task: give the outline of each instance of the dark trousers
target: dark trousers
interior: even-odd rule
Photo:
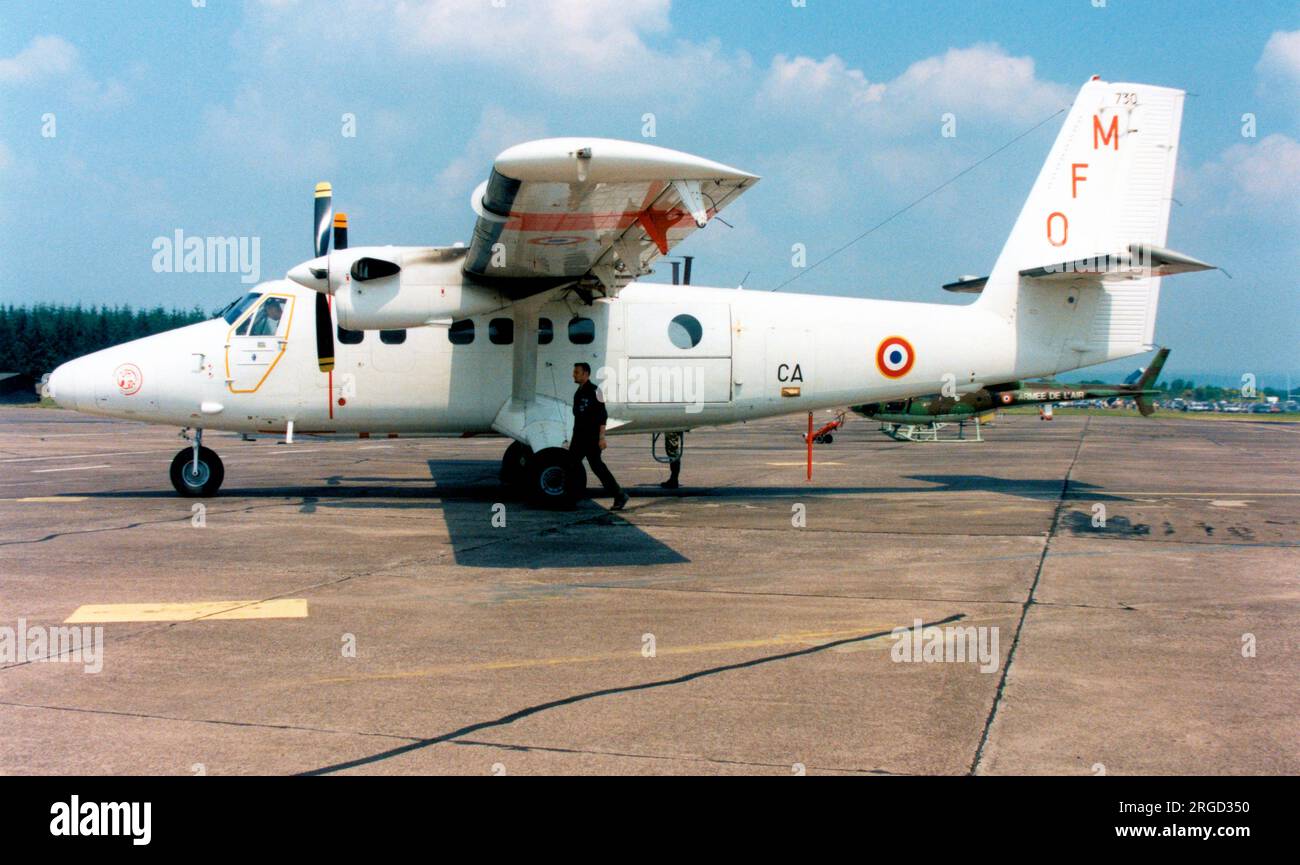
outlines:
[[[579,462],[585,458],[592,471],[600,481],[606,493],[616,498],[621,492],[621,488],[609,469],[603,462],[598,442],[572,442],[570,446],[570,452],[574,459]]]

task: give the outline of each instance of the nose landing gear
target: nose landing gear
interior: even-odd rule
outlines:
[[[184,448],[177,453],[170,466],[169,475],[174,488],[182,497],[209,497],[215,495],[224,480],[224,466],[218,455],[210,449],[202,446],[202,429],[197,429],[195,433],[191,446]]]

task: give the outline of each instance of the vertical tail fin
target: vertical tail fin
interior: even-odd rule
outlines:
[[[1051,357],[1056,368],[1067,369],[1150,350],[1161,281],[1158,275],[1080,273],[1074,280],[1027,278],[1023,272],[1101,256],[1123,257],[1132,246],[1165,247],[1184,96],[1183,91],[1150,85],[1106,82],[1096,78],[1083,85],[989,278],[978,304],[1017,322],[1022,352]],[[1030,310],[1036,316],[1031,323],[1024,314]]]
[[[1158,377],[1170,352],[1169,348],[1162,348],[1156,355],[1137,381],[1138,388],[1145,390],[1153,389],[1158,381]]]
[[[1144,416],[1151,416],[1155,409],[1150,398],[1154,392],[1161,371],[1170,352],[1169,348],[1162,348],[1156,355],[1137,381],[1136,386],[1138,390],[1135,400],[1140,413]]]

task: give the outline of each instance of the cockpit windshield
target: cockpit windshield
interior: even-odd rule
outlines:
[[[262,296],[257,292],[251,292],[233,301],[224,309],[219,314],[227,323],[232,324],[251,306]]]

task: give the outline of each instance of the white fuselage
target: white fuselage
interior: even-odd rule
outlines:
[[[1048,345],[1033,351],[1018,347],[1014,324],[976,306],[956,306],[642,283],[627,286],[617,297],[584,304],[575,294],[558,292],[539,307],[538,318],[550,320],[551,337],[537,348],[536,393],[567,403],[573,394],[572,365],[585,360],[604,389],[612,434],[679,430],[864,402],[873,402],[1056,372],[1056,354]],[[332,374],[318,369],[312,315],[313,293],[283,279],[257,287],[264,296],[284,298],[283,322],[272,337],[240,334],[242,320],[216,319],[106,349],[65,364],[51,378],[51,392],[59,404],[89,413],[218,430],[281,432],[291,420],[297,432],[355,434],[480,434],[493,432],[493,420],[511,396],[513,350],[508,341],[512,307],[473,317],[472,341],[461,322],[455,345],[447,323],[392,332],[340,333]],[[913,356],[906,372],[882,369],[877,356],[881,343],[894,336],[910,342]],[[699,326],[672,324],[682,314],[692,317]]]

